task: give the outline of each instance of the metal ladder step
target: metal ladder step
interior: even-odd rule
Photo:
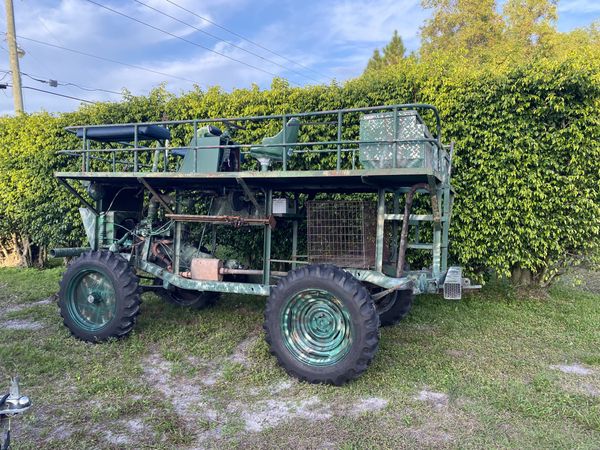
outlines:
[[[407,246],[407,248],[413,249],[432,250],[433,250],[433,244],[429,243],[409,243]]]
[[[409,221],[433,221],[433,215],[423,215],[411,214],[409,217]],[[403,217],[403,214],[385,214],[384,219],[388,221],[402,221]]]

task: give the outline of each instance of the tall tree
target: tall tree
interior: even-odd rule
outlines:
[[[496,10],[496,0],[421,0],[424,8],[433,9],[433,16],[427,20],[421,30],[422,41],[421,54],[425,55],[439,51],[452,52],[457,51],[471,55],[477,54],[495,44],[501,38],[503,26],[502,19]]]
[[[387,66],[397,64],[404,58],[406,50],[401,37],[395,29],[391,40],[383,49],[383,56],[378,48],[374,50],[373,55],[370,59],[364,72],[375,70],[378,70]]]
[[[366,67],[365,72],[381,69],[384,65],[383,64],[382,57],[380,51],[376,48],[373,52],[372,56],[369,60]]]
[[[506,37],[508,41],[522,48],[525,48],[547,43],[548,38],[556,33],[557,9],[557,0],[507,0],[503,8],[506,26]]]

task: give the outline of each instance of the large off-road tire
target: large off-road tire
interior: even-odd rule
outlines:
[[[87,251],[70,263],[60,282],[59,297],[58,301],[61,315],[64,323],[74,336],[82,340],[94,342],[104,341],[110,338],[121,338],[131,332],[140,309],[140,299],[139,280],[126,260],[119,255],[108,251]]]
[[[350,274],[332,265],[310,265],[291,272],[273,288],[266,304],[264,328],[271,353],[275,355],[280,365],[292,376],[308,382],[340,385],[359,376],[367,368],[377,351],[379,339],[379,319],[372,299],[367,289]]]
[[[193,308],[198,310],[207,308],[214,305],[220,297],[220,292],[204,292],[182,289],[174,286],[172,290],[160,289],[154,292],[169,303],[179,306]],[[154,278],[154,285],[162,285],[162,279],[158,278]]]
[[[381,327],[394,325],[403,319],[410,311],[412,307],[414,299],[414,295],[412,290],[408,289],[406,290],[398,290],[389,294],[376,303],[376,308],[379,317]]]

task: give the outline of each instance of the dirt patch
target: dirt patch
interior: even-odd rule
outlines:
[[[58,299],[57,295],[56,294],[41,300],[29,304],[29,306],[38,306],[56,303]]]
[[[291,379],[289,380],[282,381],[273,385],[269,388],[269,393],[270,395],[274,395],[281,394],[281,393],[290,389],[296,384],[297,385],[298,384],[296,380]]]
[[[453,436],[447,432],[439,429],[434,426],[427,425],[419,428],[408,430],[406,434],[414,439],[418,443],[421,448],[442,447],[448,444],[453,440]]]
[[[187,357],[188,363],[195,367],[200,369],[201,375],[198,379],[202,384],[208,387],[214,386],[222,379],[223,373],[223,363],[230,362],[239,364],[245,367],[250,367],[252,363],[248,355],[249,351],[259,338],[256,334],[245,339],[236,346],[231,355],[223,359],[217,360],[206,360],[194,357]]]
[[[139,433],[145,430],[146,427],[143,423],[141,419],[131,419],[125,422],[128,429],[134,433]]]
[[[193,448],[203,447],[203,443],[220,438],[222,426],[219,422],[209,428],[203,427],[198,427],[198,423],[215,423],[219,416],[218,411],[215,410],[211,400],[205,392],[206,384],[198,377],[191,379],[172,376],[172,364],[157,353],[152,353],[143,360],[144,382],[150,387],[159,391],[170,404],[179,418],[188,430],[197,430]]]
[[[450,356],[454,358],[463,358],[468,356],[468,354],[466,351],[454,349],[449,349],[444,352],[449,356]]]
[[[258,340],[258,336],[254,335],[247,338],[238,344],[233,353],[229,359],[232,362],[238,363],[246,367],[250,366],[251,364],[248,357],[248,352]]]
[[[433,425],[429,424],[421,427],[409,429],[406,434],[417,442],[420,448],[428,448],[444,446],[450,443],[453,439],[453,437],[450,433],[440,429]]]
[[[241,416],[245,423],[245,430],[249,432],[259,432],[266,428],[271,428],[276,426],[282,422],[294,419],[305,419],[311,421],[325,420],[331,418],[332,414],[329,408],[322,403],[317,397],[311,397],[305,400],[278,400],[272,399],[259,401],[252,405],[248,405],[240,403],[232,405],[233,412],[239,411]]]
[[[452,447],[458,436],[466,434],[471,435],[476,434],[482,427],[474,415],[468,412],[460,405],[468,404],[468,399],[460,397],[455,399],[451,402],[448,394],[427,389],[423,389],[412,398],[423,406],[416,406],[405,411],[405,417],[398,417],[398,424],[407,426],[399,429],[399,434],[406,437],[409,443],[406,447],[431,448],[443,448]]]
[[[600,373],[586,367],[576,364],[575,365],[565,366],[551,366],[554,370],[559,370],[566,374],[561,376],[560,385],[562,389],[568,392],[589,397],[596,398],[600,397]]]
[[[590,383],[583,383],[582,382],[581,387],[585,393],[586,393],[590,396],[595,398],[600,397],[600,389]]]
[[[20,311],[36,307],[50,304],[56,301],[54,296],[50,296],[50,297],[37,301],[29,303],[25,303],[9,304],[0,307],[0,316],[6,314]]]
[[[106,430],[105,430],[103,434],[104,434],[104,438],[111,444],[117,446],[121,446],[130,444],[131,442],[129,438],[126,435],[118,433],[113,433],[112,431]]]
[[[556,365],[550,366],[551,369],[558,370],[564,373],[571,374],[586,376],[587,375],[592,375],[594,372],[590,369],[576,363],[571,365]]]
[[[206,360],[196,357],[191,356],[187,358],[187,362],[192,366],[199,369],[200,376],[198,378],[201,383],[206,386],[213,386],[221,379],[223,372],[221,365],[214,361],[210,360]],[[169,364],[169,371],[171,366]]]
[[[147,384],[161,392],[170,402],[177,413],[184,418],[193,416],[192,412],[193,406],[203,404],[204,396],[199,384],[191,383],[183,378],[177,379],[171,376],[172,367],[172,363],[164,359],[157,353],[153,353],[143,361],[145,380]]]
[[[57,426],[51,432],[49,437],[53,440],[65,440],[71,437],[74,432],[71,425],[62,424]]]
[[[241,419],[243,430],[247,432],[259,432],[266,428],[274,427],[285,421],[296,418],[312,420],[324,420],[332,415],[316,396],[305,399],[275,399],[270,396],[277,396],[292,386],[292,382],[282,382],[266,391],[254,393],[262,397],[257,401],[246,400],[247,396],[242,393],[236,397],[245,400],[237,400],[224,405],[218,398],[218,393],[212,387],[221,375],[222,370],[218,362],[194,360],[194,364],[209,367],[208,374],[198,375],[192,378],[176,377],[172,374],[172,364],[157,353],[152,353],[143,361],[144,381],[151,387],[159,391],[172,406],[175,412],[187,427],[195,433],[194,445],[201,446],[209,442],[213,443],[221,439],[224,427],[233,424]],[[232,361],[242,364],[249,362],[245,358],[247,350],[255,342],[256,336],[242,341],[231,357],[224,359],[223,363]],[[128,442],[120,442],[120,436],[115,434],[106,438],[114,445],[126,445]],[[199,423],[210,424],[205,427],[198,427]]]
[[[579,267],[571,268],[569,271],[560,277],[559,282],[567,286],[576,288],[596,294],[600,294],[600,271],[591,269],[586,267],[581,266]]]
[[[140,418],[134,418],[127,420],[122,420],[108,424],[99,431],[105,440],[111,445],[120,447],[125,446],[135,447],[139,437],[143,436],[154,435],[150,428],[146,426]]]
[[[206,374],[200,379],[201,383],[205,385],[206,386],[212,386],[216,384],[221,378],[223,374],[223,372],[220,368],[214,367],[214,368],[207,370]]]
[[[30,330],[28,331],[38,330],[44,328],[44,324],[34,321],[22,319],[12,319],[4,322],[0,322],[0,329],[17,330]]]
[[[216,360],[203,360],[196,358],[188,362],[207,370],[201,370],[193,377],[172,374],[173,364],[165,359],[157,352],[153,352],[143,360],[143,381],[161,394],[190,432],[194,433],[193,446],[201,447],[205,445],[218,446],[219,441],[225,445],[232,438],[239,438],[245,433],[257,433],[286,424],[292,424],[296,421],[305,421],[311,423],[325,423],[336,416],[357,417],[365,413],[381,411],[388,406],[389,400],[381,397],[368,397],[355,400],[341,398],[332,404],[306,392],[298,381],[290,379],[279,380],[270,385],[234,392],[228,395],[228,401],[224,402],[218,381],[223,371],[223,364],[234,362],[241,364],[251,364],[246,357],[248,350],[256,341],[257,337],[253,336],[240,343],[229,357]],[[129,445],[122,440],[121,432],[115,432],[106,438],[113,445]]]
[[[547,288],[536,286],[520,286],[516,288],[516,294],[517,298],[522,299],[533,301],[547,301],[551,298]]]
[[[426,402],[432,406],[438,408],[442,408],[448,406],[448,395],[444,393],[436,392],[425,390],[421,390],[418,395],[414,398],[419,401]]]
[[[366,413],[378,411],[382,410],[390,403],[386,399],[378,397],[368,397],[358,401],[351,407],[350,412],[351,415],[360,415]]]

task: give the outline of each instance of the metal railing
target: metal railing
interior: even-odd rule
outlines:
[[[82,144],[80,148],[63,150],[58,153],[81,159],[81,170],[85,172],[95,171],[110,172],[131,172],[150,171],[177,172],[180,159],[175,157],[177,150],[192,150],[239,149],[241,154],[251,154],[250,149],[273,147],[292,148],[290,156],[286,150],[282,151],[281,167],[275,170],[288,171],[291,156],[303,154],[335,154],[335,170],[357,169],[356,156],[363,145],[386,145],[392,148],[391,168],[398,168],[398,149],[399,145],[430,144],[433,151],[431,165],[436,172],[444,175],[450,167],[450,156],[441,142],[441,125],[438,111],[434,106],[425,104],[402,104],[398,105],[357,108],[287,114],[237,117],[117,124],[133,128],[133,142],[115,142],[110,146],[103,147],[89,136],[90,130],[114,127],[114,124],[73,126],[65,128],[72,133],[81,130]],[[321,140],[286,142],[286,133],[284,132],[282,142],[266,144],[237,142],[237,135],[244,132],[251,135],[254,130],[248,130],[249,126],[275,121],[281,124],[281,129],[285,130],[290,118],[313,119],[299,124],[303,127],[314,126],[331,128],[325,134],[328,138]],[[149,147],[141,144],[148,141],[140,137],[140,126],[159,126],[168,128],[175,140],[196,137],[201,126],[224,124],[226,131],[231,137],[231,143],[219,145],[185,145],[171,146],[169,140],[154,140]],[[359,134],[357,128],[363,115],[382,112],[393,113],[393,139],[370,140],[352,139]],[[420,122],[425,123],[419,112],[430,112],[434,120],[435,136],[428,137],[424,134],[422,138],[398,139],[398,119],[403,111],[415,110]],[[94,162],[103,163],[100,170],[94,170]],[[193,151],[194,167],[196,167],[197,152]],[[313,121],[319,118],[330,119],[325,121]],[[310,168],[301,170],[314,170]]]

